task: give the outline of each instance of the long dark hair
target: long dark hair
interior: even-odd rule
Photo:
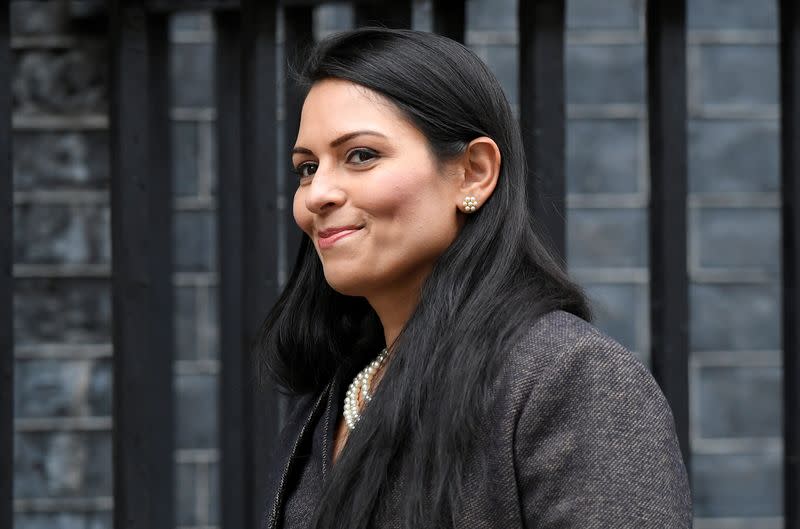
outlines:
[[[526,197],[527,170],[519,127],[498,81],[474,53],[452,40],[430,33],[379,28],[364,28],[331,36],[312,49],[301,75],[307,88],[321,79],[336,78],[362,85],[386,97],[425,135],[435,156],[441,161],[462,153],[471,140],[484,135],[495,140],[503,157],[496,190],[477,212],[468,216],[456,240],[441,256],[422,287],[419,304],[392,347],[392,359],[372,401],[334,466],[314,518],[314,528],[362,529],[370,526],[372,516],[386,501],[387,477],[401,469],[407,485],[398,501],[404,528],[450,527],[459,504],[467,454],[489,400],[489,387],[498,375],[507,349],[540,315],[559,308],[589,320],[586,298],[547,250],[528,211]],[[306,237],[285,290],[265,321],[260,337],[260,366],[290,393],[319,392],[339,368],[358,371],[384,347],[381,322],[365,299],[338,294],[326,282],[312,243]]]

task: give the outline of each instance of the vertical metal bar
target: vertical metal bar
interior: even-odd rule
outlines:
[[[565,0],[532,0],[519,2],[518,10],[520,66],[519,70],[520,86],[520,118],[525,149],[529,167],[529,206],[538,224],[544,230],[555,253],[560,257],[565,257],[565,204],[566,200],[565,163],[564,41],[565,19]]]
[[[215,91],[217,113],[218,187],[218,237],[220,281],[219,301],[221,356],[220,385],[220,431],[221,527],[225,529],[247,527],[246,519],[250,510],[246,485],[253,478],[250,474],[248,439],[251,433],[245,414],[245,394],[242,390],[242,383],[250,369],[247,363],[247,343],[243,340],[242,325],[242,300],[244,285],[242,279],[242,173],[241,130],[242,124],[241,101],[241,16],[239,12],[216,12],[214,18],[216,34]]]
[[[110,74],[111,152],[112,278],[114,325],[113,335],[114,411],[113,437],[114,457],[114,528],[119,529],[166,529],[174,526],[173,475],[174,426],[173,413],[172,368],[174,355],[172,293],[170,139],[168,121],[168,29],[166,15],[149,15],[139,2],[118,0],[111,4],[111,69]]]
[[[382,26],[390,28],[410,28],[412,24],[412,3],[408,0],[398,0],[391,2],[377,2],[365,4],[357,4],[355,7],[355,27],[374,26]]]
[[[463,43],[465,40],[466,4],[466,0],[433,0],[433,31],[436,33],[457,41]]]
[[[647,50],[649,137],[651,184],[650,199],[650,247],[651,355],[653,372],[672,408],[684,460],[688,468],[690,461],[689,431],[688,338],[688,320],[689,314],[687,256],[687,106],[686,83],[686,0],[651,0],[647,6]]]
[[[299,66],[298,62],[304,50],[313,43],[313,8],[310,6],[284,7],[284,54],[286,58],[286,64],[290,69],[294,66]],[[304,97],[304,91],[295,81],[291,75],[284,75],[284,150],[282,154],[287,163],[282,174],[287,174],[288,165],[291,161],[289,154],[294,145],[299,128],[301,111]],[[293,217],[291,204],[294,189],[284,184],[284,192],[287,204],[285,217],[287,269],[293,265],[300,246],[302,232],[296,225]],[[284,178],[284,182],[292,181]]]
[[[241,105],[242,115],[248,118],[241,121],[242,169],[242,243],[244,250],[242,257],[242,297],[241,332],[245,345],[249,345],[269,309],[278,298],[278,283],[278,182],[274,172],[277,144],[276,104],[277,100],[276,20],[277,6],[274,0],[242,0],[242,76]],[[257,527],[265,505],[267,462],[279,430],[279,400],[275,390],[255,387],[250,370],[245,370],[241,380],[246,442],[247,469],[245,491],[247,510],[244,527]],[[244,349],[243,366],[251,366],[250,347]]]
[[[788,529],[800,529],[800,386],[800,318],[800,172],[800,10],[794,0],[780,0],[780,27],[782,179],[782,211],[783,335],[784,449],[784,526]]]
[[[0,209],[0,527],[11,527],[13,515],[13,373],[14,369],[13,326],[13,185],[11,159],[12,129],[11,124],[11,100],[10,89],[12,73],[9,31],[9,5],[0,6]]]

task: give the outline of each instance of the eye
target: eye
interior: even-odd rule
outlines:
[[[378,153],[370,149],[364,148],[357,148],[349,152],[347,156],[347,162],[351,163],[360,164],[365,164],[370,161],[378,157]]]
[[[299,178],[306,178],[312,176],[317,171],[318,164],[314,162],[304,162],[294,167],[293,172],[297,174]]]

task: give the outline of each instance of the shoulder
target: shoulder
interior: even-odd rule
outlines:
[[[648,430],[657,430],[666,437],[674,438],[674,422],[671,410],[660,388],[647,367],[629,350],[581,318],[562,311],[554,311],[541,316],[522,333],[509,352],[503,376],[503,385],[515,395],[518,424],[533,427],[591,429],[616,424],[625,431],[622,438],[634,434],[648,435]]]
[[[543,315],[530,323],[529,327],[521,331],[518,338],[509,351],[506,383],[512,384],[517,390],[524,394],[530,393],[535,387],[550,386],[569,383],[563,390],[574,389],[575,384],[581,382],[588,385],[583,390],[599,387],[614,387],[618,389],[639,390],[647,394],[648,398],[660,401],[664,404],[663,397],[648,369],[629,350],[585,320],[564,311],[554,311]]]
[[[687,478],[676,438],[672,413],[663,394],[647,368],[628,350],[587,322],[566,312],[551,312],[532,322],[509,352],[504,385],[515,395],[514,445],[515,463],[526,516],[538,526],[549,527],[557,520],[571,519],[571,526],[594,527],[690,527],[691,503]]]
[[[633,359],[632,354],[612,338],[606,335],[590,323],[570,313],[558,310],[547,313],[530,322],[528,326],[519,333],[519,339],[515,341],[511,354],[511,361],[535,367],[537,363],[547,363],[551,360],[559,358],[563,360],[588,351],[595,351],[594,355],[583,360],[596,361],[626,362]]]

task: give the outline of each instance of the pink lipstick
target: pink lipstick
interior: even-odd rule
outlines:
[[[318,234],[318,243],[320,249],[326,249],[332,247],[337,241],[354,233],[361,229],[361,227],[355,226],[342,226],[319,231]]]

